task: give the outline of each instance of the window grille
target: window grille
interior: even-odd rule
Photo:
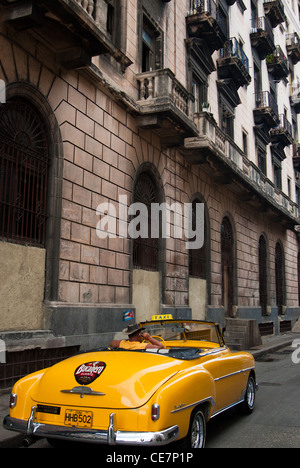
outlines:
[[[47,139],[45,129],[39,116],[33,108],[23,101],[12,101],[0,107],[0,239],[20,243],[38,246],[44,246],[45,240],[47,213],[47,192],[49,159]]]
[[[206,268],[205,243],[202,248],[198,249],[190,249],[189,254],[189,275],[203,279],[207,278],[206,277]],[[198,200],[194,200],[192,204],[192,227],[193,231],[196,231],[196,205],[201,202]],[[194,241],[194,239],[191,240]]]
[[[143,203],[146,207],[148,211],[148,217],[145,221],[148,225],[148,238],[142,238],[140,237],[134,240],[133,247],[133,262],[134,268],[146,269],[147,270],[158,271],[158,261],[159,239],[155,238],[151,238],[151,207],[152,203],[158,203],[157,188],[152,178],[146,173],[142,173],[139,177],[136,183],[134,193],[134,203]]]

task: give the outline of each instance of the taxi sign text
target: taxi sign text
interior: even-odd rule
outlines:
[[[153,315],[151,319],[152,321],[167,320],[172,320],[173,318],[171,314],[167,314],[163,315]]]

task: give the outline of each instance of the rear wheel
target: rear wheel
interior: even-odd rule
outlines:
[[[204,448],[206,439],[206,422],[204,414],[202,410],[198,409],[193,412],[191,418],[189,430],[188,434],[185,440],[185,446],[188,448]]]
[[[244,400],[240,407],[243,413],[247,414],[251,414],[254,409],[255,404],[256,388],[255,379],[253,375],[250,375],[247,384],[245,396]]]

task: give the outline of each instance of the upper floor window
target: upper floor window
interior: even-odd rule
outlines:
[[[202,109],[205,102],[207,102],[207,83],[205,82],[200,81],[197,77],[193,76],[192,85],[192,93],[194,97],[194,112],[196,113],[201,112]]]
[[[142,63],[142,72],[145,72],[153,70],[163,68],[162,38],[162,32],[159,27],[150,20],[146,14],[143,15],[142,34],[142,38],[141,51],[142,55],[141,59]]]
[[[106,27],[107,31],[111,37],[114,42],[115,39],[115,35],[116,15],[115,0],[107,0],[107,10]]]

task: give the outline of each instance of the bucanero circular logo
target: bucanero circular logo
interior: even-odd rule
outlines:
[[[82,364],[77,368],[74,375],[77,382],[82,385],[88,385],[96,380],[102,373],[105,369],[106,367],[106,363],[102,362],[87,362],[89,363]]]

